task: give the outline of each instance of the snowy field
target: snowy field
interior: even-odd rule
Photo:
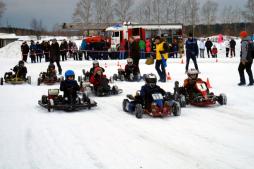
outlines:
[[[254,120],[253,105],[254,97],[253,92],[254,88],[245,86],[241,87],[236,86],[239,81],[238,68],[239,57],[235,58],[224,58],[224,48],[219,53],[218,63],[215,59],[198,59],[199,66],[201,72],[200,77],[205,80],[209,78],[212,87],[212,91],[216,94],[225,93],[228,98],[228,105],[203,108],[188,106],[182,109],[182,114],[178,117],[154,118],[146,116],[142,119],[138,119],[134,116],[122,111],[122,101],[127,94],[134,94],[145,82],[115,82],[124,92],[120,95],[102,98],[91,96],[99,105],[91,109],[70,113],[61,111],[49,112],[37,104],[42,95],[47,93],[48,88],[59,88],[59,84],[49,86],[43,85],[38,87],[36,82],[40,71],[46,71],[47,63],[26,64],[29,74],[32,78],[32,85],[6,85],[0,86],[0,169],[141,169],[253,169],[254,163]],[[0,50],[0,76],[16,65],[21,55],[19,50],[21,42],[15,42]],[[174,80],[178,80],[182,84],[186,76],[184,72],[185,64],[181,64],[181,59],[169,59],[167,70],[170,74],[172,79],[166,83],[157,83],[167,91],[173,91]],[[93,61],[76,61],[70,60],[61,63],[63,70],[72,69],[76,72],[76,77],[82,73],[81,69],[89,69]],[[106,74],[110,76],[117,72],[117,61],[100,61],[100,65],[104,67],[107,62]],[[144,64],[142,59],[140,66],[142,73],[156,73],[154,65],[150,66]],[[123,67],[125,61],[119,61]],[[239,44],[238,43],[237,56],[239,52]],[[190,67],[194,67],[191,61]]]

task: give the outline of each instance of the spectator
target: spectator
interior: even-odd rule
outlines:
[[[178,52],[180,56],[181,59],[184,53],[184,43],[182,38],[180,38],[178,44]]]
[[[196,70],[199,72],[199,71],[196,58],[198,54],[198,49],[197,40],[194,38],[192,33],[189,33],[189,36],[187,41],[186,42],[186,65],[185,72],[187,73],[189,65],[190,58],[191,59],[192,59]]]
[[[58,43],[56,39],[54,39],[53,38],[52,43],[50,47],[50,63],[52,63],[56,62],[58,69],[59,74],[61,75],[62,73],[62,69],[60,63],[60,48]]]
[[[50,53],[49,55],[50,49],[50,43],[51,42],[47,41],[43,44],[43,50],[45,57],[45,61],[48,62],[50,61]]]
[[[124,39],[122,39],[120,43],[119,50],[119,58],[120,60],[125,59],[125,55],[126,51],[125,49],[126,45],[126,40]]]
[[[145,43],[146,47],[146,58],[149,58],[151,54],[151,43],[150,39],[147,38],[145,42],[146,44]]]
[[[233,55],[235,58],[235,49],[236,43],[234,39],[232,38],[230,42],[230,53],[232,59]]]
[[[39,60],[41,63],[41,61],[43,54],[42,46],[38,41],[36,44],[36,59],[38,64]]]
[[[139,43],[133,38],[135,37],[131,37],[129,38],[130,44],[130,50],[129,48],[130,52],[129,57],[133,59],[133,64],[139,67],[140,53],[139,54],[140,49],[139,48]]]
[[[199,43],[200,54],[200,58],[204,58],[205,45],[204,40],[205,39],[201,39]]]
[[[251,38],[246,31],[242,31],[240,34],[240,38],[242,39],[241,43],[241,47],[240,62],[238,69],[240,78],[240,83],[237,84],[240,86],[244,85],[246,84],[244,72],[245,68],[249,78],[249,82],[248,86],[253,86],[254,80],[253,81],[253,76],[251,68],[253,61],[253,59],[249,57],[248,56],[248,46],[250,42],[251,44]]]
[[[29,46],[28,46],[26,41],[24,41],[21,46],[22,58],[23,61],[26,62],[27,62],[27,58],[29,51]]]
[[[162,82],[166,82],[166,73],[165,69],[166,65],[166,62],[168,58],[168,47],[169,45],[159,36],[158,35],[155,39],[156,49],[156,59],[155,68],[160,78],[159,81]]]
[[[36,63],[35,56],[36,58],[36,46],[33,40],[31,40],[30,51],[31,64],[32,63]]]
[[[213,44],[209,38],[208,38],[205,44],[207,51],[208,58],[210,58],[210,53],[212,56],[212,53],[211,49],[213,45]]]
[[[145,59],[145,55],[146,45],[144,40],[142,39],[140,39],[139,42],[140,53],[140,57],[141,59]]]
[[[83,39],[80,47],[80,54],[83,54],[85,59],[88,60],[89,60],[89,56],[88,58],[86,53],[87,47],[87,43],[85,39]]]
[[[228,40],[225,41],[226,53],[226,57],[228,57],[229,52],[230,48],[230,44]]]
[[[178,44],[177,39],[174,39],[173,42],[172,46],[173,50],[173,58],[178,58]]]
[[[68,60],[67,59],[68,44],[67,41],[65,39],[61,42],[60,47],[60,53],[62,57],[62,61]]]

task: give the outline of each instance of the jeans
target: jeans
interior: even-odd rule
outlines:
[[[125,59],[125,51],[120,51],[119,54],[119,58],[120,60]]]
[[[141,49],[140,52],[140,57],[141,59],[145,59],[145,49]]]
[[[191,54],[187,54],[186,57],[186,66],[185,70],[188,71],[189,63],[189,62],[191,58],[194,64],[195,68],[195,69],[199,71],[197,63],[196,56]]]
[[[156,60],[155,67],[156,70],[160,78],[160,81],[166,82],[166,74],[165,67],[163,65],[162,60]]]

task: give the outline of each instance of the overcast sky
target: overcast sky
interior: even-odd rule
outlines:
[[[1,25],[4,26],[8,24],[14,27],[30,28],[31,19],[35,18],[38,20],[42,20],[44,26],[51,30],[56,23],[61,24],[65,22],[71,22],[72,14],[75,8],[76,4],[79,0],[2,0],[6,5],[7,9],[1,19]],[[243,7],[247,0],[214,0],[220,4],[220,10],[222,10],[225,4],[230,4],[234,7],[236,6]],[[199,0],[200,2],[204,2],[206,0]]]

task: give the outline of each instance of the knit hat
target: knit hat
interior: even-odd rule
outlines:
[[[244,38],[248,36],[248,33],[245,31],[241,31],[240,33],[240,37]]]

